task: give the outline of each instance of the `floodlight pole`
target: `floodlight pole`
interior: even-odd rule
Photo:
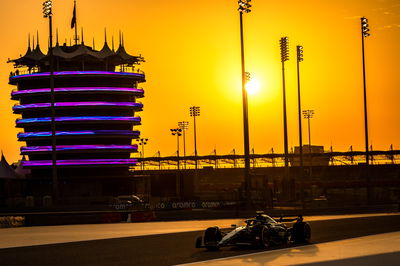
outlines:
[[[190,116],[194,117],[193,118],[194,132],[194,147],[195,165],[195,169],[197,174],[198,165],[198,161],[197,156],[198,156],[197,149],[197,134],[196,121],[196,117],[199,116],[200,116],[200,107],[198,106],[191,106],[190,109]]]
[[[366,78],[365,61],[365,49],[364,38],[370,36],[369,30],[368,19],[362,16],[361,21],[361,28],[362,50],[362,57],[363,79],[363,92],[364,110],[364,114],[365,136],[365,145],[366,167],[366,171],[367,193],[367,201],[370,206],[372,203],[372,196],[371,177],[369,171],[370,158],[369,151],[368,125],[367,104]]]
[[[287,120],[286,97],[285,74],[285,61],[289,61],[288,41],[288,37],[282,37],[280,40],[281,55],[282,71],[282,78],[283,100],[283,115],[284,137],[284,162],[285,166],[283,187],[285,200],[291,199],[291,186],[289,170],[288,149],[288,135]]]
[[[301,46],[297,46],[297,68],[298,98],[298,111],[299,131],[299,149],[300,169],[300,178],[302,177],[303,171],[303,158],[302,129],[302,117],[301,104],[300,75],[300,62],[303,61],[303,56],[302,51],[303,47]]]
[[[311,132],[310,123],[310,119],[313,118],[314,112],[314,110],[303,110],[303,114],[305,119],[308,119],[308,132],[309,150],[309,156],[310,162],[309,160],[310,168],[310,177],[312,174],[312,155],[311,138]]]
[[[145,169],[145,165],[144,156],[145,158],[144,151],[144,147],[147,143],[148,139],[146,138],[139,138],[141,139],[137,139],[137,140],[141,146],[141,151],[142,149],[141,156],[142,159],[141,164],[141,170],[143,171]]]
[[[250,12],[249,7],[240,4],[248,5],[248,1],[243,0],[239,0],[239,6],[240,28],[241,55],[242,89],[243,113],[243,118],[244,140],[244,154],[245,166],[244,171],[245,187],[245,191],[246,203],[249,207],[252,203],[251,195],[250,188],[251,190],[250,169],[250,158],[249,135],[248,109],[248,98],[246,88],[246,75],[245,66],[244,45],[243,22],[243,12]]]
[[[365,140],[366,160],[366,164],[368,167],[369,163],[369,144],[368,129],[368,125],[367,104],[367,99],[366,84],[366,80],[365,59],[365,55],[364,38],[369,36],[368,20],[364,17],[362,17],[361,20],[361,29],[362,49],[362,58],[363,78],[363,91],[364,111],[364,115],[365,135]]]
[[[178,132],[177,137],[177,165],[179,171],[180,169],[180,161],[179,146],[179,139],[180,135]]]
[[[183,159],[184,165],[184,169],[186,169],[186,138],[185,133],[188,128],[189,124],[189,122],[187,121],[180,121],[182,122],[178,122],[178,127],[182,130],[183,136],[183,145],[184,161]]]
[[[177,138],[177,168],[179,172],[180,169],[180,165],[179,148],[180,148],[179,145],[179,138],[181,135],[182,130],[179,128],[173,128],[175,129],[170,129],[171,131],[171,133],[174,137],[176,134]]]
[[[52,0],[46,0],[43,4],[43,9],[44,17],[49,19],[49,46],[48,44],[50,67],[50,85],[51,119],[51,129],[52,135],[51,139],[52,145],[52,174],[53,190],[53,194],[54,202],[57,204],[59,200],[59,193],[58,180],[56,158],[56,142],[55,119],[55,107],[54,84],[54,65],[52,45],[53,41],[52,32]]]
[[[303,57],[303,47],[299,45],[297,47],[297,72],[298,94],[298,112],[299,134],[299,167],[300,189],[300,199],[302,203],[303,209],[304,207],[304,182],[303,177],[304,179],[303,172],[304,174],[303,165],[303,154],[302,133],[302,114],[301,105],[300,74],[300,62],[304,60]]]

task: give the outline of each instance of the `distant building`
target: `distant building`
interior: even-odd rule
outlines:
[[[328,166],[329,164],[330,157],[324,155],[324,146],[311,145],[303,145],[303,166]],[[300,158],[299,156],[300,152],[300,148],[299,146],[295,146],[294,151],[294,156],[290,158],[290,162],[291,166],[300,166]]]
[[[131,158],[131,153],[137,152],[137,145],[131,141],[139,137],[140,132],[132,128],[141,124],[141,118],[137,116],[137,112],[142,111],[143,105],[136,100],[144,96],[144,90],[138,87],[145,79],[145,74],[137,69],[137,65],[144,61],[143,57],[130,55],[125,50],[122,38],[117,50],[109,47],[106,39],[101,50],[85,45],[83,41],[77,45],[57,44],[53,48],[54,78],[56,154],[59,183],[60,196],[66,198],[98,198],[132,193],[135,189],[135,180],[130,168],[137,163],[137,159]],[[9,60],[17,70],[10,74],[9,83],[17,87],[11,94],[11,98],[19,102],[13,108],[14,113],[22,116],[16,120],[16,127],[23,129],[18,135],[18,140],[26,142],[26,146],[21,147],[21,155],[26,155],[29,159],[21,162],[23,168],[31,170],[28,186],[27,194],[40,196],[52,194],[52,140],[51,117],[50,60],[49,54],[43,54],[38,43],[31,50],[30,43],[25,55],[17,59]]]

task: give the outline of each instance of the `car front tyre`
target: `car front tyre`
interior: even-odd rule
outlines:
[[[207,228],[204,234],[204,244],[207,250],[218,250],[219,248],[218,243],[222,238],[222,233],[218,227],[210,227],[208,228]]]
[[[271,236],[268,228],[267,227],[263,227],[261,231],[261,247],[264,248],[269,248],[271,244]]]

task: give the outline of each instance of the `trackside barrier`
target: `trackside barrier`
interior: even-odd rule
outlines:
[[[240,202],[232,201],[181,201],[177,202],[159,202],[155,204],[152,204],[152,208],[156,210],[163,210],[184,209],[211,209],[227,207],[236,206],[240,204]]]
[[[153,211],[136,211],[138,212],[133,212],[128,215],[128,219],[127,222],[143,222],[154,221],[156,218],[155,212]]]
[[[102,214],[101,215],[101,219],[100,217],[101,223],[115,223],[120,222],[122,221],[122,217],[121,213],[104,213]]]

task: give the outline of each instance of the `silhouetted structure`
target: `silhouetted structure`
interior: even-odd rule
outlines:
[[[137,160],[130,157],[131,153],[137,151],[137,145],[132,145],[132,139],[138,138],[141,133],[132,127],[141,123],[140,117],[135,117],[135,113],[142,110],[143,106],[136,98],[143,97],[144,91],[137,86],[145,80],[145,75],[135,67],[145,60],[140,56],[132,56],[126,52],[122,35],[117,51],[109,47],[106,38],[102,49],[98,51],[84,43],[82,32],[81,43],[70,46],[58,43],[53,48],[54,66],[55,132],[58,175],[60,186],[60,196],[88,197],[132,193],[132,174],[128,168],[136,164]],[[16,73],[11,73],[9,83],[18,87],[11,93],[11,98],[20,102],[12,108],[15,114],[21,114],[22,118],[16,120],[16,126],[25,130],[18,134],[18,141],[25,141],[27,145],[21,148],[21,154],[28,156],[29,160],[23,162],[23,167],[31,170],[31,180],[37,180],[31,184],[31,193],[40,195],[49,194],[49,184],[51,180],[52,159],[51,161],[52,146],[50,89],[49,54],[43,54],[38,43],[31,50],[30,43],[24,56],[11,61],[16,69]]]

